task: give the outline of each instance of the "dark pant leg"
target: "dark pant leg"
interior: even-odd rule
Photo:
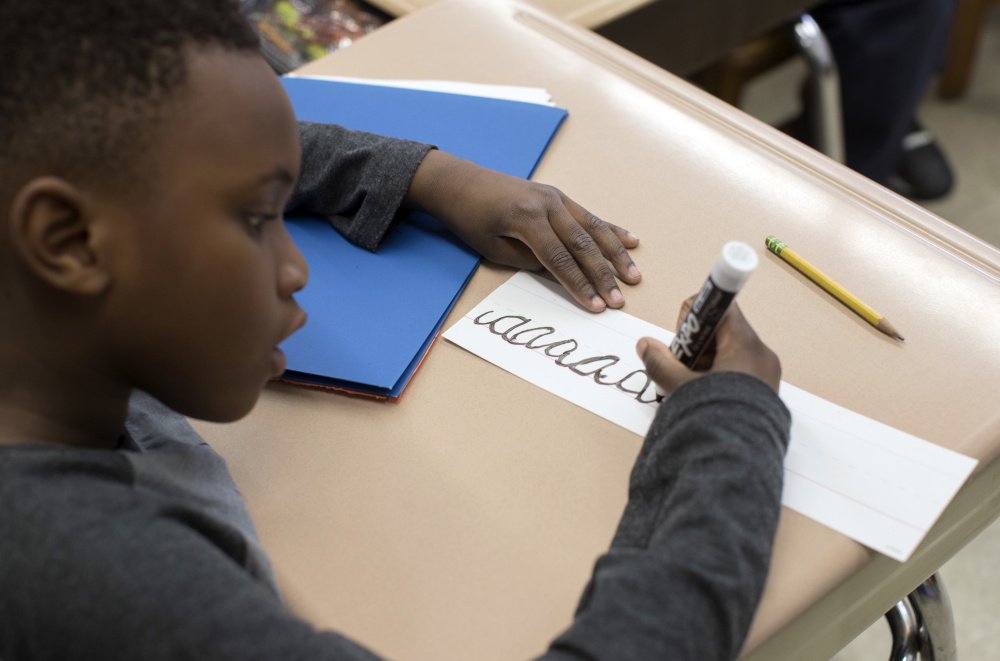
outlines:
[[[902,140],[912,126],[916,110],[926,91],[929,82],[941,63],[954,9],[954,0],[825,0],[811,11],[830,43],[840,75],[847,165],[876,181],[884,184],[896,170],[900,157]]]

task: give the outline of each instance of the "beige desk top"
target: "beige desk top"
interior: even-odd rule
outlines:
[[[655,0],[531,0],[533,5],[540,7],[586,28],[592,28],[600,26],[649,4]],[[406,15],[429,5],[439,0],[367,0],[373,5],[394,16]]]
[[[816,2],[808,0],[757,0],[750,4],[742,0],[580,0],[528,0],[529,4],[586,28],[594,30],[603,36],[667,70],[683,76],[688,76],[717,61],[726,54],[807,10]],[[368,0],[392,16],[403,16],[441,0]]]
[[[762,264],[741,294],[741,305],[764,339],[781,355],[786,381],[898,428],[981,459],[977,472],[912,559],[900,565],[792,511],[782,513],[771,576],[747,645],[754,658],[826,659],[951,556],[1000,512],[1000,411],[996,405],[1000,374],[1000,251],[586,31],[522,5],[443,1],[388,25],[355,45],[307,67],[308,72],[391,78],[430,78],[544,86],[569,114],[534,177],[558,186],[605,219],[627,226],[644,239],[635,256],[645,281],[626,291],[628,312],[672,329],[678,302],[698,287],[723,241],[736,238],[761,247]],[[435,345],[398,405],[286,387],[268,387],[255,413],[233,426],[196,425],[229,462],[293,604],[318,624],[333,627],[393,658],[444,661],[519,659],[538,653],[568,622],[597,555],[605,549],[624,504],[628,473],[641,439],[441,340]],[[908,340],[901,346],[877,332],[778,260],[764,255],[763,238],[773,232],[892,319]],[[456,306],[454,321],[510,275],[508,270],[483,265]]]

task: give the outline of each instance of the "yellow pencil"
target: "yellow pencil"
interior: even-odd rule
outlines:
[[[880,331],[891,337],[901,340],[905,340],[885,317],[875,311],[849,292],[836,282],[810,264],[773,235],[769,235],[764,241],[768,249],[836,298]]]

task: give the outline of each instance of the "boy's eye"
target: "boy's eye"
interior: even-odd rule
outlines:
[[[279,214],[268,212],[248,212],[243,214],[244,220],[249,228],[254,232],[258,233],[262,231],[263,227],[267,222],[275,220],[279,217]]]

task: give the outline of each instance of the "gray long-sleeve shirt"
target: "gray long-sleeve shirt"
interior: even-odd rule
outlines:
[[[373,659],[374,655],[338,633],[318,631],[289,612],[279,598],[270,568],[240,497],[222,461],[180,416],[139,392],[131,400],[126,433],[117,451],[26,445],[0,446],[0,660],[224,660]],[[659,410],[631,474],[628,503],[609,551],[597,563],[571,627],[556,638],[544,659],[728,659],[738,653],[764,582],[779,507],[783,457],[789,430],[789,413],[766,384],[746,375],[726,373],[701,378],[679,389]],[[342,196],[310,189],[323,186],[325,179],[306,180],[296,198],[312,211],[326,214],[361,243],[377,244],[396,208],[426,147],[409,142],[395,150],[392,141],[330,129],[313,129],[304,153],[333,136],[343,148],[334,149],[327,177],[338,180],[337,153],[354,154],[371,178],[350,185]],[[370,179],[395,182],[385,186],[395,205],[378,198],[382,189]],[[373,209],[371,221],[383,229],[368,231],[366,212]],[[464,657],[476,659],[476,649],[464,651]]]
[[[374,659],[374,655],[337,633],[317,631],[288,612],[278,596],[269,567],[225,464],[179,416],[144,394],[134,396],[128,423],[129,439],[116,451],[22,445],[0,448],[0,659],[13,660],[239,660]],[[786,410],[766,385],[747,375],[724,373],[699,379],[678,390],[660,409],[633,470],[627,506],[609,552],[598,560],[571,627],[555,640],[545,660],[594,659],[731,659],[739,649],[763,586],[780,500],[782,460],[790,421]],[[475,660],[477,650],[469,649],[464,656]]]
[[[432,146],[418,142],[388,139],[379,135],[345,129],[336,125],[301,122],[299,126],[302,155],[299,181],[286,207],[288,214],[300,211],[325,216],[348,240],[370,250],[374,250],[396,217],[418,165]]]

